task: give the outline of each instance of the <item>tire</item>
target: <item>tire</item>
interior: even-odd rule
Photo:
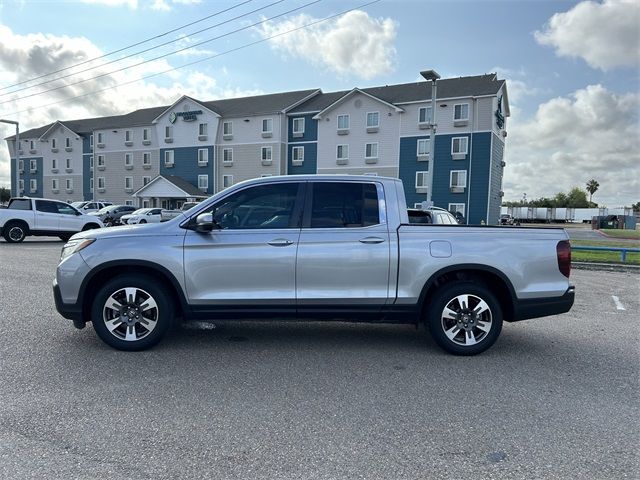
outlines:
[[[111,219],[105,219],[104,224],[105,227],[112,227],[114,224],[113,220]]]
[[[146,276],[140,275],[126,274],[117,277],[106,283],[95,295],[91,309],[91,318],[94,329],[100,339],[115,349],[127,351],[138,351],[150,348],[157,344],[164,336],[171,326],[174,320],[174,310],[170,295],[163,286],[156,281]]]
[[[74,234],[70,234],[68,235],[59,235],[59,238],[63,241],[68,242],[71,237]]]
[[[147,222],[147,221],[143,219],[138,223],[142,224],[146,224]]]
[[[87,224],[83,227],[82,231],[86,231],[88,230],[100,228],[98,224],[92,223],[88,224]]]
[[[9,243],[20,243],[24,240],[28,233],[28,227],[25,226],[23,222],[13,221],[7,223],[3,229],[3,236],[5,240]]]
[[[494,344],[501,332],[503,320],[502,311],[494,294],[483,284],[470,281],[446,284],[436,291],[435,295],[427,311],[425,322],[434,340],[443,350],[456,355],[476,355],[488,349]],[[483,310],[478,312],[478,306]]]

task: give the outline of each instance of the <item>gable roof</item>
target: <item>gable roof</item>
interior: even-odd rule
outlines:
[[[152,123],[156,123],[159,119],[161,117],[165,114],[171,109],[175,107],[177,104],[186,99],[187,100],[194,102],[198,105],[207,110],[211,113],[218,117],[220,116],[216,111],[212,110],[206,106],[201,102],[186,95],[182,95],[181,97],[172,104],[163,110],[158,116],[153,119]]]
[[[184,193],[186,197],[205,198],[209,197],[199,189],[184,179],[173,175],[159,175],[131,195],[135,197],[140,195],[139,194],[153,185],[158,182],[164,181],[168,182]]]
[[[393,109],[397,112],[403,112],[403,109],[392,104],[382,99],[371,94],[356,87],[350,91],[345,95],[339,98],[319,112],[312,118],[318,119],[326,112],[357,93],[361,93],[368,97],[384,104]]]

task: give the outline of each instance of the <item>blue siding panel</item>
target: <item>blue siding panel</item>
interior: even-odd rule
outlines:
[[[214,182],[213,174],[214,150],[213,146],[200,146],[196,147],[188,147],[160,149],[160,175],[174,175],[182,178],[198,188],[198,175],[208,174],[208,189],[205,193],[210,195],[213,194]],[[208,148],[208,164],[205,166],[198,166],[198,150],[202,148]],[[174,153],[174,167],[166,167],[164,163],[164,156],[166,150],[172,150]]]
[[[11,197],[13,197],[17,196],[16,191],[17,193],[16,174],[16,159],[11,157],[10,162],[10,183],[11,187],[10,191]]]
[[[24,196],[43,198],[43,157],[20,157],[24,162],[24,174],[22,174],[20,178],[24,180]],[[30,173],[30,160],[35,159],[37,163],[37,173]],[[37,192],[31,192],[30,187],[30,179],[37,179]]]
[[[317,141],[317,120],[313,119],[314,114],[310,114],[306,115],[300,115],[290,116],[288,119],[288,142],[302,142]],[[293,127],[293,118],[305,118],[305,126],[304,133],[302,137],[294,138],[292,133]]]
[[[93,200],[93,194],[90,190],[90,180],[93,175],[90,166],[90,158],[92,154],[85,153],[82,160],[83,164],[83,197],[85,201]]]
[[[489,187],[489,179],[491,159],[491,133],[473,133],[473,143],[471,167],[470,178],[468,176],[468,184],[471,190],[470,195],[470,202],[467,215],[470,224],[480,224],[482,221],[487,222],[487,203]]]
[[[502,199],[500,193],[502,189],[502,184],[504,169],[502,165],[504,154],[504,143],[497,135],[493,134],[491,154],[491,176],[489,200],[489,210],[488,214],[489,224],[497,224],[499,220],[500,210]]]
[[[465,215],[468,219],[468,206],[467,189],[462,193],[451,193],[450,188],[450,175],[452,170],[467,170],[467,183],[469,180],[468,176],[469,164],[469,153],[464,160],[453,160],[451,153],[452,138],[465,136],[469,138],[469,134],[452,134],[448,135],[436,135],[435,148],[435,159],[433,163],[433,186],[432,199],[435,206],[448,209],[449,203],[462,203],[466,205]]]
[[[301,174],[317,174],[317,143],[313,143],[297,144],[293,143],[288,145],[287,150],[288,174],[292,175]],[[302,166],[292,166],[292,148],[295,146],[304,147],[304,160]]]
[[[400,138],[399,167],[399,178],[402,180],[408,207],[413,208],[415,203],[420,203],[427,200],[427,194],[419,193],[416,192],[415,183],[416,172],[421,171],[428,171],[432,163],[431,161],[417,161],[417,143],[419,139],[427,139],[431,137],[427,136],[406,137]]]

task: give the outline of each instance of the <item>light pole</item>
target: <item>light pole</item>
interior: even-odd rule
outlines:
[[[16,128],[16,138],[14,146],[15,154],[15,169],[16,173],[15,184],[15,189],[16,195],[14,196],[19,196],[19,159],[20,155],[19,153],[20,147],[19,126],[19,122],[5,119],[0,119],[0,123],[13,124]]]
[[[437,81],[441,76],[434,70],[428,70],[420,72],[427,81],[431,81],[431,100],[430,137],[430,153],[429,158],[430,162],[429,175],[429,186],[427,196],[427,203],[432,204],[431,197],[432,199],[433,179],[433,168],[435,157],[435,145],[436,123],[435,119],[436,115],[436,103]]]

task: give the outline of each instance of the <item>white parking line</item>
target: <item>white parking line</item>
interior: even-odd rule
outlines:
[[[618,297],[614,295],[612,295],[612,298],[616,306],[616,309],[619,310],[626,310],[622,303],[620,301]]]

